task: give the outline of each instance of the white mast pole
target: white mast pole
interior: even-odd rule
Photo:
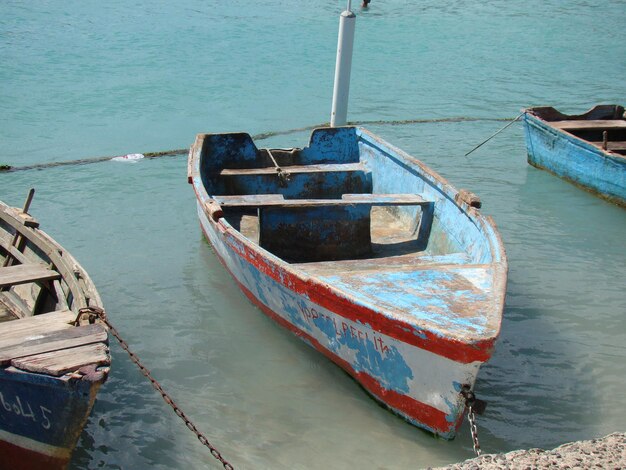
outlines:
[[[341,13],[339,27],[337,51],[331,117],[330,123],[331,127],[341,126],[346,125],[352,57],[354,38],[356,17],[351,10],[351,0],[348,0],[347,10]]]

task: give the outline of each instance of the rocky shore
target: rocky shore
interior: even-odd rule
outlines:
[[[529,470],[553,468],[568,469],[626,469],[626,433],[614,433],[602,438],[568,443],[551,450],[534,449],[514,451],[502,454],[486,454],[460,463],[438,468],[431,470],[481,470],[485,469],[514,470],[520,469]]]

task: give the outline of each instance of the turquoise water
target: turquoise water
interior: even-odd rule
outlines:
[[[626,372],[626,292],[626,212],[528,165],[519,122],[466,158],[462,156],[505,124],[492,119],[514,118],[524,106],[549,104],[567,112],[582,111],[597,103],[626,103],[626,2],[486,2],[373,0],[368,12],[355,5],[357,25],[349,114],[352,121],[430,120],[463,117],[472,121],[366,125],[370,130],[426,162],[456,185],[480,194],[484,212],[494,217],[503,237],[511,266],[501,338],[493,358],[481,371],[475,390],[490,405],[477,424],[485,453],[532,447],[550,448],[574,439],[588,439],[624,429]],[[405,469],[452,463],[473,456],[467,422],[454,442],[436,440],[379,407],[343,372],[252,307],[223,270],[200,234],[191,187],[186,184],[186,159],[184,155],[128,163],[111,162],[0,174],[0,200],[20,206],[30,186],[38,189],[31,213],[84,264],[97,284],[112,322],[187,414],[236,468],[298,469],[327,468]],[[198,132],[245,131],[255,134],[311,126],[329,120],[339,14],[345,1],[309,2],[286,0],[220,2],[182,0],[178,2],[0,2],[0,164],[19,166],[92,157],[185,148]],[[113,372],[99,396],[70,468],[221,468],[160,398],[117,345],[113,344]],[[309,131],[276,136],[259,143],[270,146],[305,145]]]

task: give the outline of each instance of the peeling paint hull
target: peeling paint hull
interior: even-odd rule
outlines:
[[[0,469],[63,469],[67,467],[76,444],[93,407],[98,390],[108,377],[111,360],[108,347],[108,330],[100,321],[104,314],[100,297],[90,277],[74,257],[40,228],[38,221],[27,212],[34,193],[32,189],[23,210],[8,207],[0,201]]]
[[[605,105],[596,107],[584,114],[575,116],[562,114],[552,108],[530,108],[525,111],[523,121],[529,164],[552,173],[604,199],[622,206],[626,206],[626,138],[626,127],[614,129],[610,127],[621,122],[626,126],[623,116],[619,116],[613,111],[620,106]],[[555,127],[554,123],[585,122],[599,121],[597,128],[564,129]],[[606,150],[602,148],[604,129],[608,132]],[[608,128],[601,128],[603,122]]]
[[[67,467],[73,450],[91,411],[98,390],[104,379],[96,381],[47,376],[25,372],[14,368],[0,369],[0,445],[1,467],[18,470],[37,469],[63,469]]]
[[[341,367],[381,403],[413,424],[445,438],[452,439],[462,421],[465,404],[459,390],[464,385],[473,386],[480,367],[491,355],[499,332],[506,281],[506,257],[494,225],[474,208],[454,198],[458,193],[447,182],[415,160],[362,129],[348,128],[339,147],[347,149],[355,140],[361,147],[356,154],[372,175],[375,191],[387,194],[402,192],[394,184],[408,184],[414,189],[421,180],[423,187],[421,194],[434,202],[433,248],[419,253],[408,252],[398,255],[322,261],[288,262],[265,249],[232,225],[237,218],[230,217],[226,206],[216,207],[209,178],[201,175],[202,158],[210,158],[205,144],[197,141],[190,153],[189,177],[198,198],[198,214],[204,235],[214,248],[219,259],[247,297],[275,322],[289,330]],[[462,216],[457,225],[467,224],[466,229],[450,235],[454,240],[437,243],[434,238],[441,229],[439,224]],[[409,173],[406,183],[396,176],[386,178],[376,174],[377,169],[384,169],[389,157],[398,171]],[[317,148],[314,135],[311,146],[302,152],[315,154]],[[382,242],[378,232],[372,227],[372,243]],[[444,251],[443,246],[454,246],[454,253]],[[455,252],[463,246],[468,249],[461,255]],[[324,141],[328,147],[336,143]],[[426,218],[424,209],[419,217]]]

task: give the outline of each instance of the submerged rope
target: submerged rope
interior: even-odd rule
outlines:
[[[522,115],[513,118],[487,118],[465,117],[455,117],[428,119],[384,120],[374,120],[352,121],[348,122],[347,125],[397,125],[439,123],[474,122],[479,121],[513,121],[488,139],[489,140],[514,122]],[[0,173],[50,168],[73,165],[81,165],[97,163],[108,161],[119,156],[102,156],[98,157],[91,157],[75,160],[50,162],[23,166],[13,166],[0,164]],[[330,124],[325,122],[314,125],[303,127],[284,130],[272,131],[258,134],[251,136],[253,140],[259,141],[282,135],[287,135],[315,129],[315,128],[328,126]],[[153,158],[184,155],[188,153],[188,149],[184,148],[155,152],[148,152],[141,154],[146,158],[150,159]],[[486,141],[475,148],[472,151],[484,144]]]

